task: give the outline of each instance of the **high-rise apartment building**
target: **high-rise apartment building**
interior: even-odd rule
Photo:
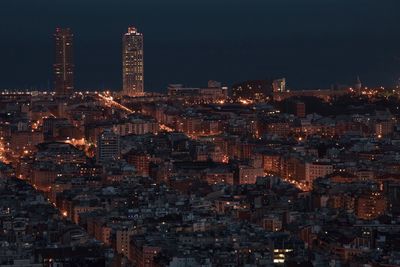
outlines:
[[[122,57],[123,65],[123,94],[129,96],[139,96],[143,95],[144,91],[144,72],[143,49],[143,34],[139,33],[136,28],[132,27],[128,27],[128,32],[124,34],[123,39],[123,53]]]
[[[119,158],[120,154],[120,139],[119,135],[115,134],[111,129],[107,129],[102,133],[101,133],[97,140],[97,151],[96,155],[98,164],[99,163],[105,163],[116,159]]]
[[[68,28],[57,28],[54,35],[55,41],[55,62],[53,67],[54,73],[54,83],[56,94],[60,96],[70,95],[74,89],[74,74],[73,51],[73,35],[72,31]]]
[[[273,92],[285,92],[287,91],[286,86],[286,79],[284,78],[280,78],[282,79],[277,79],[273,81]]]
[[[300,118],[304,118],[306,115],[306,107],[305,103],[301,101],[297,101],[295,104],[295,115]]]

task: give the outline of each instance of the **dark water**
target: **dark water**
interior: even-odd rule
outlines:
[[[75,34],[76,88],[121,88],[121,36],[129,25],[135,25],[145,34],[145,68],[146,90],[161,91],[170,83],[180,82],[195,86],[204,84],[210,79],[219,80],[229,85],[236,81],[281,76],[287,77],[290,86],[294,88],[305,88],[328,87],[333,83],[352,83],[358,74],[364,82],[371,85],[393,85],[400,76],[400,0],[95,0],[0,0],[0,88],[13,87],[47,87],[51,82],[51,68],[53,52],[52,34],[56,26],[70,26]]]

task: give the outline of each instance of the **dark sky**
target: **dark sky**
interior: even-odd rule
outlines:
[[[145,37],[145,73],[146,91],[163,91],[169,83],[183,83],[194,86],[204,85],[210,79],[219,80],[228,85],[241,80],[286,76],[289,86],[296,89],[329,87],[333,83],[352,83],[358,74],[369,85],[392,85],[400,76],[400,0],[395,0],[0,0],[0,88],[45,88],[52,84],[51,69],[53,57],[53,44],[52,35],[56,26],[67,26],[72,28],[75,34],[76,87],[80,89],[93,88],[121,88],[121,36],[129,25],[136,25]]]

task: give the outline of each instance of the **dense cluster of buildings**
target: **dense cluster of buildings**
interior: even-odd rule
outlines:
[[[1,101],[1,172],[3,193],[0,241],[6,252],[1,255],[1,266],[24,266],[28,264],[44,264],[51,259],[63,265],[82,259],[112,266],[262,266],[285,265],[344,266],[351,262],[355,266],[372,266],[383,263],[392,266],[399,264],[400,177],[399,154],[400,134],[398,126],[397,100],[391,103],[378,90],[371,94],[349,94],[335,101],[318,100],[321,105],[330,106],[348,101],[346,105],[330,114],[310,112],[310,99],[302,97],[287,102],[233,101],[228,97],[207,98],[196,89],[180,89],[175,87],[169,89],[169,95],[156,102],[142,98],[121,101],[95,93],[75,93],[70,97],[61,99],[51,94],[3,94]],[[177,97],[178,90],[198,91],[188,97],[187,92]],[[220,88],[219,84],[210,81],[209,88]],[[57,238],[50,238],[50,231],[58,232]],[[60,251],[72,251],[67,259]],[[39,227],[33,239],[29,234]]]
[[[23,181],[9,177],[9,173],[6,166],[2,166],[1,172],[0,189],[0,266],[29,266],[33,267],[46,266],[109,266],[112,262],[114,253],[111,249],[106,247],[92,237],[81,227],[70,221],[64,219],[57,209],[41,194],[35,190],[32,186]]]

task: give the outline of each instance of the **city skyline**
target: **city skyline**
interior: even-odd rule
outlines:
[[[112,0],[14,0],[0,2],[0,184],[0,267],[326,267],[359,267],[400,266],[400,79],[400,0],[394,0]]]
[[[36,4],[20,0],[10,3],[4,2],[0,4],[2,28],[0,32],[4,39],[0,47],[0,56],[4,62],[0,70],[4,77],[0,84],[0,88],[9,89],[31,88],[52,89],[51,71],[53,42],[49,37],[57,26],[73,28],[75,35],[75,85],[78,90],[107,88],[118,90],[122,88],[120,61],[121,36],[129,25],[136,25],[146,36],[146,87],[151,91],[164,91],[169,83],[181,83],[197,86],[207,79],[216,79],[228,85],[247,79],[261,79],[275,77],[287,77],[289,86],[297,89],[326,88],[335,83],[352,84],[358,75],[366,85],[393,85],[399,77],[399,19],[394,12],[400,3],[393,1],[379,2],[368,0],[363,2],[338,0],[325,2],[308,0],[297,3],[290,1],[252,1],[247,5],[237,1],[213,3],[206,1],[190,4],[175,0],[163,5],[161,10],[154,13],[151,5],[160,1],[122,1],[119,6],[107,1],[98,1],[93,7],[91,2],[64,1],[52,2],[42,0]],[[24,80],[18,79],[19,68],[30,69]],[[161,28],[154,19],[155,14],[164,22]],[[23,3],[31,13],[18,9]],[[30,45],[20,41],[23,37],[32,41]],[[57,10],[63,10],[57,17],[52,14]],[[176,62],[173,68],[167,66],[170,61]]]

